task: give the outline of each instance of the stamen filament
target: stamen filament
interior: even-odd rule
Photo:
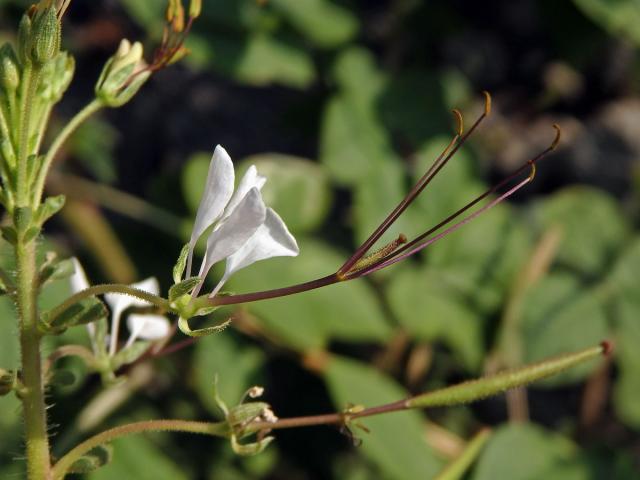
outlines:
[[[485,95],[485,107],[483,112],[474,123],[466,134],[463,134],[463,117],[459,110],[453,111],[458,121],[458,131],[451,141],[426,172],[398,205],[372,234],[343,265],[338,271],[339,276],[347,273],[356,263],[388,229],[433,179],[455,154],[468,138],[486,117],[490,114],[491,106],[491,98],[487,91],[482,93]]]

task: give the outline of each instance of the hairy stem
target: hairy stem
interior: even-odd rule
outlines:
[[[86,298],[107,293],[119,293],[131,296],[148,302],[162,309],[166,310],[170,309],[168,300],[161,297],[139,289],[134,288],[128,285],[120,284],[103,284],[93,286],[76,293],[68,298],[49,312],[49,318],[54,318],[63,312],[72,305]]]
[[[16,185],[18,206],[28,206],[28,196],[30,189],[28,181],[29,138],[31,131],[31,114],[33,110],[33,104],[37,89],[40,73],[40,68],[27,63],[24,69],[24,79],[21,86],[21,111],[18,152],[17,175]]]
[[[37,326],[38,314],[36,300],[38,292],[34,289],[36,274],[35,241],[25,245],[19,241],[15,248],[18,277],[16,300],[20,319],[20,333],[22,374],[24,387],[20,395],[22,401],[25,426],[26,450],[28,476],[30,480],[50,479],[50,462],[43,380],[40,347],[41,338]]]
[[[42,196],[47,175],[54,158],[62,146],[72,133],[89,117],[104,106],[98,99],[94,99],[75,115],[67,124],[58,135],[52,144],[47,153],[39,170],[37,179],[35,184],[33,200],[34,204],[38,204]]]
[[[94,448],[120,438],[134,434],[149,432],[168,431],[182,432],[224,437],[230,433],[226,422],[213,423],[177,420],[151,420],[138,422],[113,428],[100,433],[86,440],[71,450],[58,461],[53,468],[53,480],[60,480],[64,478],[69,468],[79,459]]]

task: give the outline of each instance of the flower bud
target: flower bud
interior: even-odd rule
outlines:
[[[20,74],[17,57],[13,49],[10,44],[6,43],[0,48],[0,87],[9,92],[15,91],[19,85],[20,79]]]
[[[191,0],[189,8],[189,16],[192,18],[196,18],[200,15],[201,11],[202,4],[201,0]]]
[[[12,391],[15,387],[16,383],[16,377],[15,372],[2,369],[0,369],[0,396],[6,395]]]
[[[131,99],[150,76],[150,72],[145,70],[147,65],[142,57],[143,53],[142,45],[138,42],[132,44],[124,38],[120,44],[118,49],[105,65],[95,87],[96,96],[107,106],[117,107],[122,105]]]
[[[18,49],[18,53],[20,61],[23,65],[30,61],[31,38],[32,24],[30,16],[28,14],[24,14],[21,20],[19,25],[17,41]]]
[[[60,42],[61,30],[55,7],[50,7],[45,10],[37,14],[33,22],[32,32],[31,47],[30,51],[32,60],[39,64],[43,64],[54,58],[58,54],[60,47]]]

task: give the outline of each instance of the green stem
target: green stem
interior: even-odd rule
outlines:
[[[35,206],[39,203],[42,196],[47,175],[54,158],[62,146],[72,133],[89,117],[103,107],[102,101],[94,99],[81,110],[69,121],[56,138],[49,149],[43,161],[35,184],[33,201]]]
[[[469,441],[461,455],[448,464],[438,475],[434,480],[459,480],[463,477],[465,473],[476,459],[490,438],[491,430],[487,428],[482,430],[475,435],[473,439]]]
[[[213,423],[177,420],[153,420],[137,422],[113,428],[100,433],[88,439],[77,446],[70,451],[59,460],[53,468],[53,480],[60,480],[64,478],[69,468],[86,453],[99,446],[120,438],[134,434],[148,432],[173,431],[225,437],[230,433],[226,422]]]
[[[28,206],[28,194],[30,190],[30,186],[28,180],[29,136],[31,132],[31,116],[34,99],[37,89],[40,71],[39,67],[27,64],[24,68],[21,96],[21,112],[17,169],[17,178],[16,185],[18,206]]]
[[[20,334],[23,390],[21,396],[25,426],[26,450],[28,478],[32,480],[49,479],[50,467],[49,446],[47,433],[46,410],[44,400],[44,392],[40,348],[40,336],[37,326],[38,313],[36,300],[37,292],[34,286],[36,282],[36,270],[35,241],[25,245],[19,241],[15,248],[18,277],[17,294],[16,298],[20,322]]]
[[[90,287],[74,294],[53,309],[48,314],[49,318],[54,318],[72,305],[86,298],[107,293],[120,293],[144,300],[162,309],[167,310],[171,308],[168,300],[161,297],[139,289],[134,288],[128,285],[120,284],[102,284]]]

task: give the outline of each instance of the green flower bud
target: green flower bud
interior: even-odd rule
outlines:
[[[40,13],[39,11],[34,20],[32,30],[31,51],[31,59],[38,64],[43,64],[54,58],[58,54],[60,47],[61,27],[54,7],[50,7]]]
[[[31,19],[28,14],[24,14],[20,22],[18,32],[17,42],[19,59],[22,65],[27,64],[30,60],[31,38],[32,24]]]
[[[125,38],[120,44],[118,49],[105,65],[95,87],[96,96],[108,107],[118,107],[129,101],[138,91],[152,73],[146,70],[147,65],[143,58],[143,46],[137,41],[133,45]]]
[[[0,49],[0,86],[7,91],[11,92],[16,90],[18,88],[20,81],[20,72],[17,57],[11,45],[6,42]]]
[[[189,16],[192,18],[196,18],[200,15],[201,11],[202,4],[201,0],[191,0],[189,8]]]

